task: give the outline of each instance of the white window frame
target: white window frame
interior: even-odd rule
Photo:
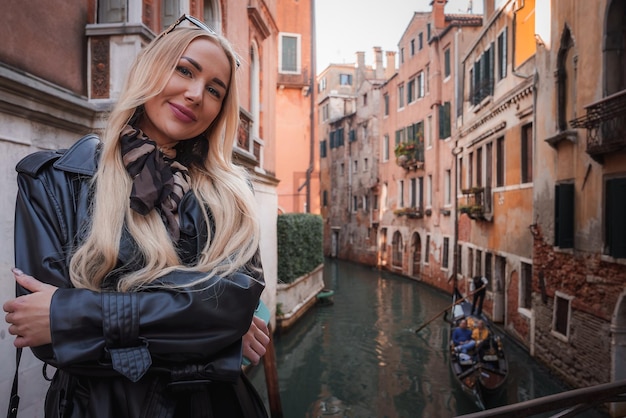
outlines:
[[[279,48],[278,54],[279,62],[278,69],[279,73],[284,74],[301,74],[301,36],[303,35],[297,33],[281,32],[279,35],[278,50]],[[296,71],[287,71],[283,70],[283,38],[287,37],[296,38]]]

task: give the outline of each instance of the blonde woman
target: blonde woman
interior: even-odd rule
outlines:
[[[242,354],[256,364],[269,341],[267,325],[253,315],[265,284],[258,255],[259,232],[252,189],[244,171],[232,163],[231,156],[237,131],[239,110],[236,71],[239,63],[229,43],[193,17],[184,15],[141,52],[131,69],[125,89],[113,111],[101,141],[94,135],[87,135],[65,152],[40,152],[27,157],[17,165],[19,189],[16,208],[15,239],[17,298],[3,304],[10,333],[16,336],[15,346],[30,347],[38,358],[57,369],[46,398],[46,417],[258,417],[267,415],[261,399],[241,371]]]

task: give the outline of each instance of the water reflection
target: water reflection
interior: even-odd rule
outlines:
[[[296,324],[289,332],[276,336],[275,343],[282,407],[285,418],[320,417],[449,417],[476,411],[476,407],[453,382],[445,352],[448,343],[445,322],[437,319],[417,334],[413,331],[451,303],[448,295],[411,280],[351,263],[327,259],[325,267],[325,286],[335,290],[334,305],[315,307]],[[507,392],[487,406],[492,407],[534,398],[562,391],[563,387],[514,343],[506,341],[511,371]],[[249,375],[263,397],[267,398],[262,367],[257,367]],[[604,417],[603,413],[590,413],[589,417]]]

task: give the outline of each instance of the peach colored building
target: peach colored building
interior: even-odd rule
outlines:
[[[277,101],[276,96],[278,56],[277,0],[129,0],[120,2],[111,0],[68,2],[64,0],[35,0],[30,2],[4,2],[0,16],[0,153],[0,161],[4,171],[0,179],[5,197],[0,204],[2,237],[0,271],[7,273],[13,265],[13,218],[16,187],[14,166],[23,156],[37,150],[68,147],[85,133],[98,131],[104,127],[107,112],[120,93],[127,68],[141,48],[183,13],[191,14],[204,20],[217,31],[223,32],[232,42],[240,56],[242,64],[238,72],[241,84],[241,127],[235,154],[236,160],[250,170],[259,206],[262,228],[261,251],[268,286],[262,297],[270,307],[275,308],[276,272],[276,216],[278,208],[276,166]],[[47,384],[41,377],[41,363],[26,350],[20,368],[20,389],[23,393],[20,415],[28,416],[43,416],[43,401]],[[11,361],[4,361],[0,367],[0,391],[9,394],[15,364]],[[0,348],[1,358],[14,359],[15,349],[4,324],[1,331]],[[3,280],[0,287],[4,301],[14,295],[14,284],[9,280]],[[1,397],[0,409],[6,410],[8,397]]]
[[[481,15],[444,14],[445,0],[435,0],[432,5],[432,11],[415,13],[399,42],[399,65],[397,73],[382,86],[381,127],[380,132],[381,146],[380,176],[381,180],[380,211],[379,266],[426,282],[440,288],[450,290],[454,282],[455,195],[454,191],[455,161],[453,153],[459,120],[459,107],[464,97],[458,81],[462,72],[461,59],[463,52],[479,31],[482,23]]]
[[[312,41],[314,32],[312,16],[312,0],[303,0],[296,2],[277,2],[277,23],[280,29],[278,36],[278,53],[276,95],[276,109],[280,110],[276,117],[276,177],[281,181],[277,187],[278,197],[278,208],[280,213],[298,212],[320,213],[319,174],[319,144],[315,131],[316,123],[315,102],[316,98],[315,77],[316,73]]]
[[[495,321],[503,323],[507,331],[529,348],[531,341],[532,312],[531,303],[533,268],[532,254],[533,242],[529,227],[533,222],[534,124],[533,97],[535,37],[534,33],[535,0],[526,0],[522,5],[518,1],[485,1],[485,24],[479,35],[463,55],[463,91],[466,98],[462,107],[462,123],[457,136],[458,196],[458,254],[459,276],[462,281],[478,275],[487,277],[489,281],[484,311]]]

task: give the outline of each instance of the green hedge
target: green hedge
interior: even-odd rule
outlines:
[[[278,277],[279,283],[290,283],[299,277],[311,272],[323,262],[323,248],[322,244],[323,228],[323,222],[321,216],[312,214],[299,213],[277,215]]]

